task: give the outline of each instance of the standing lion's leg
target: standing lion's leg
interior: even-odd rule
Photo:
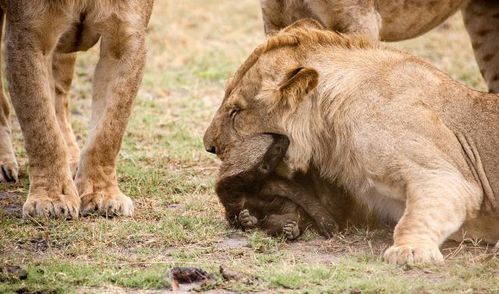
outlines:
[[[18,167],[16,159],[13,150],[11,142],[10,134],[9,117],[9,106],[7,102],[3,87],[3,83],[0,75],[0,183],[5,182],[13,182],[17,181],[18,175]],[[4,14],[2,9],[0,9],[0,45],[2,41],[1,35],[3,34],[1,29],[3,25]],[[1,61],[0,63],[0,70],[1,68]]]
[[[448,173],[443,175],[430,178],[422,179],[423,175],[429,171],[420,171],[415,174],[419,178],[417,183],[409,183],[406,187],[407,198],[405,211],[395,228],[394,235],[394,244],[384,253],[385,261],[396,264],[443,262],[443,257],[438,247],[450,236],[460,228],[468,215],[478,211],[481,199],[479,189],[468,182],[461,175]]]
[[[12,146],[10,135],[11,133],[9,123],[9,107],[4,93],[3,92],[3,88],[0,81],[0,182],[16,182],[18,178],[18,167],[17,163]]]
[[[486,0],[472,0],[463,10],[463,16],[466,27],[471,39],[476,59],[482,74],[488,86],[490,92],[499,93],[499,2]]]
[[[82,200],[82,214],[97,211],[106,215],[119,215],[130,216],[133,212],[133,204],[131,199],[119,190],[116,175],[116,158],[119,152],[134,99],[136,95],[141,81],[146,52],[145,45],[145,27],[132,27],[129,23],[113,23],[112,30],[103,33],[101,41],[101,52],[94,78],[94,90],[91,131],[87,142],[84,147],[76,179],[77,186]]]
[[[271,35],[276,33],[293,22],[291,16],[285,16],[285,9],[286,7],[284,1],[268,0],[260,0],[261,9],[262,13],[262,17],[264,25],[264,30],[266,35]]]
[[[16,112],[25,140],[25,145],[29,159],[30,188],[28,197],[23,207],[23,216],[70,216],[74,218],[78,217],[80,200],[69,170],[67,153],[63,137],[58,126],[53,103],[52,75],[51,66],[52,56],[58,37],[64,28],[64,21],[61,16],[46,10],[42,10],[35,16],[25,14],[34,10],[24,9],[23,5],[35,3],[30,1],[18,3],[16,9],[9,10],[6,37],[6,68],[12,102]]]
[[[78,145],[69,120],[68,103],[68,96],[74,73],[74,66],[76,58],[76,53],[69,53],[67,54],[55,52],[53,57],[52,68],[54,80],[55,96],[55,110],[59,126],[64,138],[68,152],[70,169],[73,176],[75,175],[79,160],[80,152]]]
[[[367,35],[376,40],[380,38],[381,17],[376,9],[375,2],[374,0],[365,0],[361,1],[356,1],[354,5],[353,5],[347,1],[309,1],[310,9],[317,18],[321,20],[326,27],[331,30],[349,34],[360,33]]]

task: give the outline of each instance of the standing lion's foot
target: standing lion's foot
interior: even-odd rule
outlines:
[[[285,225],[283,227],[283,232],[286,239],[290,240],[294,240],[300,236],[301,232],[297,222],[295,221],[290,221]]]
[[[245,209],[241,211],[238,216],[238,220],[242,227],[245,228],[253,228],[258,222],[257,218],[253,216],[249,213],[248,209]]]
[[[111,189],[105,189],[81,195],[81,199],[82,203],[81,208],[81,214],[84,216],[95,213],[108,217],[119,216],[132,216],[134,209],[133,202],[130,197],[125,195],[115,187]]]
[[[30,192],[26,201],[23,206],[23,217],[49,217],[69,219],[77,219],[78,217],[80,206],[80,198],[79,198],[74,184],[71,179],[67,179],[63,184],[56,182],[52,187],[46,188],[38,184],[36,180],[31,183]]]
[[[14,183],[18,181],[18,166],[15,157],[6,158],[5,156],[0,156],[0,183],[5,182],[10,182]]]
[[[17,182],[18,178],[18,165],[12,148],[9,131],[3,130],[0,126],[0,183],[5,182]]]
[[[388,262],[388,263],[401,265],[408,264],[442,263],[444,259],[438,247],[439,246],[433,246],[431,245],[418,247],[414,246],[406,245],[393,245],[385,251],[384,256],[384,260]]]
[[[131,198],[122,193],[118,186],[115,169],[114,165],[100,166],[93,164],[85,164],[85,159],[83,158],[79,166],[76,178],[76,184],[82,203],[80,212],[84,216],[95,213],[108,217],[121,216],[132,216],[134,209],[133,202]]]

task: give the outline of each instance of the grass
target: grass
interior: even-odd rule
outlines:
[[[20,266],[29,273],[26,280],[0,274],[0,292],[36,293],[151,292],[170,288],[169,270],[176,266],[194,266],[215,273],[215,281],[201,289],[222,289],[239,292],[266,291],[286,292],[417,293],[499,293],[499,259],[489,249],[471,244],[447,244],[443,251],[447,258],[445,265],[420,267],[397,267],[382,263],[380,256],[390,243],[390,232],[353,230],[326,241],[309,232],[297,242],[287,243],[278,238],[271,238],[259,232],[239,232],[228,228],[213,188],[218,162],[203,150],[202,135],[222,98],[224,81],[264,37],[258,1],[187,0],[183,1],[157,0],[149,31],[149,57],[142,87],[137,99],[119,159],[119,180],[121,188],[135,200],[136,214],[130,219],[110,219],[92,217],[66,222],[51,220],[36,222],[21,220],[20,211],[28,190],[25,152],[19,127],[14,125],[15,148],[22,169],[20,184],[0,186],[0,266]],[[470,44],[459,17],[455,17],[424,37],[395,44],[424,58],[462,82],[478,89],[485,88],[474,60]],[[89,117],[92,71],[98,56],[94,49],[79,55],[71,102],[72,122],[81,146],[86,135]],[[219,272],[220,266],[239,273],[242,278],[226,281]]]

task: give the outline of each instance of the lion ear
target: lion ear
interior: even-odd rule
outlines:
[[[319,78],[319,74],[315,69],[304,67],[298,67],[287,72],[287,73],[279,85],[280,101],[288,105],[293,109],[296,109],[298,103],[302,101],[307,94],[311,91],[316,88]]]

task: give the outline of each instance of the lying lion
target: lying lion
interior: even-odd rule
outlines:
[[[499,131],[499,96],[472,90],[456,82],[429,64],[409,54],[383,46],[363,36],[346,36],[325,30],[315,21],[304,20],[271,37],[256,49],[242,65],[228,84],[224,99],[204,137],[204,142],[207,150],[217,153],[222,160],[226,157],[230,146],[242,138],[260,133],[275,133],[287,136],[291,140],[285,160],[291,169],[304,171],[315,165],[322,177],[331,182],[336,181],[356,198],[383,217],[397,221],[394,233],[394,243],[383,255],[392,264],[438,262],[444,260],[438,246],[448,238],[476,238],[492,244],[499,240]]]
[[[21,127],[29,160],[30,185],[29,194],[23,208],[23,216],[69,217],[77,218],[80,212],[84,214],[95,211],[108,215],[131,215],[133,211],[133,201],[121,192],[118,186],[116,174],[116,161],[133,103],[141,81],[145,61],[146,49],[145,35],[154,0],[137,1],[93,0],[60,0],[40,1],[0,0],[0,16],[6,15],[5,50],[6,72],[11,100]],[[77,51],[87,50],[94,45],[100,40],[100,59],[95,71],[92,107],[91,127],[88,140],[81,155],[68,119],[68,93],[72,80]],[[13,153],[9,136],[10,131],[7,122],[8,110],[3,92],[0,98],[0,181],[16,181],[18,167]]]
[[[286,176],[287,172],[282,170],[282,162],[290,141],[284,136],[272,134],[258,134],[243,139],[232,146],[221,166],[216,187],[216,192],[225,209],[227,221],[233,226],[245,229],[258,228],[271,235],[283,235],[290,240],[298,238],[307,228],[311,228],[318,232],[325,237],[329,238],[340,229],[344,230],[348,225],[359,226],[375,226],[377,222],[373,216],[368,214],[366,209],[360,205],[350,196],[337,186],[325,183],[313,168],[306,173],[296,173],[289,180]]]
[[[499,2],[487,0],[442,0],[434,1],[412,0],[287,0],[260,0],[266,34],[273,34],[296,21],[303,18],[315,18],[329,29],[345,33],[362,33],[367,34],[373,38],[385,41],[398,41],[416,37],[427,32],[440,24],[457,11],[461,10],[466,28],[471,39],[476,60],[491,92],[499,92]]]

